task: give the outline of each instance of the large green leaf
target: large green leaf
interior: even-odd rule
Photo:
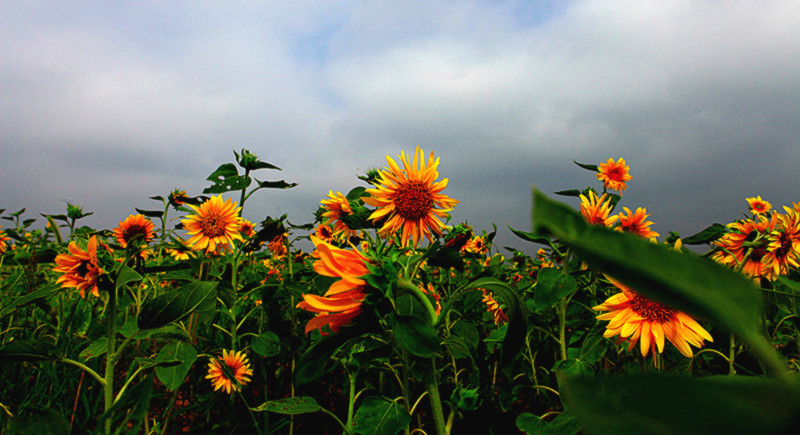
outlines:
[[[60,351],[52,343],[41,341],[14,341],[0,347],[0,362],[12,362],[33,361],[52,360],[60,358]]]
[[[566,378],[560,380],[560,390],[567,409],[577,416],[587,434],[638,434],[642,433],[665,434],[751,434],[767,434],[800,433],[800,386],[795,382],[783,382],[771,379],[736,376],[717,376],[702,378],[647,374],[622,377],[593,379]]]
[[[189,370],[197,358],[197,352],[193,346],[185,342],[177,341],[168,344],[161,348],[156,358],[156,362],[160,363],[177,360],[181,361],[181,364],[169,367],[156,367],[155,371],[158,378],[168,389],[174,391],[182,384]]]
[[[389,401],[383,398],[373,396],[366,398],[356,413],[353,424],[353,433],[369,435],[395,435],[400,431],[408,427],[411,420],[411,416],[406,409],[395,402]]]
[[[440,340],[434,328],[427,322],[421,318],[411,315],[400,315],[398,314],[394,316],[393,329],[393,333],[399,345],[415,356],[429,358],[441,352]]]
[[[158,328],[180,320],[192,313],[195,309],[202,306],[209,300],[215,300],[217,282],[205,281],[194,281],[180,287],[179,289],[160,295],[144,304],[138,316],[137,323],[140,330]]]
[[[15,311],[19,307],[29,304],[39,299],[49,299],[62,290],[58,284],[50,284],[14,299],[0,310],[0,317],[5,316]]]
[[[203,193],[208,194],[218,194],[230,191],[236,191],[241,190],[247,187],[251,184],[252,180],[249,176],[242,176],[238,175],[238,171],[235,165],[231,163],[226,163],[218,167],[206,180],[214,182],[212,186],[204,189]]]
[[[270,331],[266,331],[258,335],[254,336],[250,347],[258,354],[265,357],[272,357],[277,355],[280,350],[280,339],[276,334]]]
[[[551,307],[558,301],[572,293],[577,289],[577,281],[571,275],[565,274],[559,269],[551,268],[545,268],[539,271],[536,284],[534,288],[534,293],[535,309],[537,313],[543,310]]]
[[[539,191],[535,189],[533,216],[535,231],[545,231],[557,237],[590,266],[611,276],[650,298],[712,322],[739,335],[751,344],[754,351],[774,372],[783,371],[777,356],[760,332],[761,299],[757,290],[744,276],[697,255],[675,251],[662,245],[658,245],[636,236],[613,231],[604,227],[587,224],[581,215],[567,206],[549,199]]]
[[[321,407],[313,397],[302,396],[304,397],[291,397],[283,399],[268,401],[255,408],[251,408],[252,411],[260,412],[267,411],[290,415],[308,413],[320,411]]]

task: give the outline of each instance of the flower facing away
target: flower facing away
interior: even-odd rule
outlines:
[[[492,293],[488,292],[484,289],[481,289],[483,296],[481,301],[485,304],[487,308],[487,312],[491,313],[493,317],[493,320],[496,326],[506,323],[509,319],[507,315],[503,311],[499,304],[493,297]]]
[[[604,183],[604,188],[617,191],[621,194],[626,188],[626,181],[632,180],[632,176],[629,173],[629,168],[623,158],[619,158],[617,162],[614,162],[613,158],[609,158],[605,163],[600,163],[598,167],[597,179]]]
[[[597,320],[610,320],[603,337],[610,338],[618,335],[617,344],[628,341],[628,351],[632,350],[639,341],[641,356],[646,357],[649,351],[663,353],[665,338],[670,341],[685,357],[692,357],[693,353],[690,344],[698,348],[704,346],[704,340],[713,341],[711,335],[689,315],[654,301],[650,300],[612,279],[611,282],[622,291],[610,297],[600,305],[593,307],[596,311],[608,311],[597,316]]]
[[[650,216],[646,212],[646,208],[637,207],[636,212],[632,213],[627,207],[623,207],[624,213],[618,213],[620,226],[616,228],[621,231],[633,234],[646,238],[658,237],[660,235],[649,228],[654,222],[645,220]]]
[[[334,195],[333,191],[329,191],[327,199],[320,201],[325,211],[321,215],[324,219],[323,224],[332,229],[334,236],[344,238],[356,235],[357,231],[349,228],[342,220],[342,216],[347,216],[353,213],[349,200],[343,194],[337,191]]]
[[[361,305],[367,296],[366,289],[366,282],[361,277],[369,273],[367,266],[368,261],[366,257],[355,249],[349,250],[337,248],[322,241],[312,235],[311,239],[316,248],[312,255],[319,260],[314,262],[313,268],[316,273],[325,276],[339,278],[339,280],[333,283],[323,296],[308,294],[302,294],[303,299],[296,307],[318,314],[315,318],[310,319],[305,328],[306,333],[319,328],[322,333],[322,328],[327,325],[334,333],[339,331],[340,327],[347,324],[363,312]]]
[[[722,248],[710,257],[715,261],[733,268],[754,279],[762,277],[773,279],[773,269],[766,267],[763,260],[768,251],[768,237],[775,229],[779,220],[777,215],[773,214],[769,220],[761,219],[757,222],[750,219],[734,222],[727,225],[731,231],[710,244]]]
[[[602,225],[608,227],[612,226],[620,216],[609,216],[611,209],[611,199],[606,200],[606,194],[603,194],[599,199],[593,191],[590,191],[588,197],[584,195],[580,195],[579,197],[581,201],[580,208],[581,213],[586,221],[593,225]]]
[[[769,271],[770,276],[788,275],[790,268],[800,267],[800,213],[792,212],[787,215],[778,215],[778,223],[773,231],[769,235],[767,239],[767,250],[762,259],[765,268]]]
[[[252,376],[252,371],[246,356],[240,351],[238,352],[223,350],[223,354],[221,359],[212,359],[208,366],[209,367],[206,379],[210,379],[215,391],[222,390],[229,394],[233,391],[241,391],[241,385],[247,384],[250,380],[249,376]],[[226,365],[230,372],[234,376],[235,381],[228,377],[223,369],[222,364]]]
[[[390,237],[402,229],[401,243],[404,248],[408,245],[408,239],[412,237],[414,248],[418,245],[423,236],[432,242],[432,232],[441,236],[444,225],[439,219],[446,217],[459,201],[453,199],[441,193],[447,187],[448,179],[437,180],[439,159],[431,152],[426,163],[422,151],[417,147],[413,158],[410,163],[405,153],[401,151],[400,158],[403,165],[402,170],[391,157],[387,156],[388,168],[382,169],[375,188],[365,190],[370,196],[362,198],[365,204],[378,208],[368,217],[374,221],[386,219],[379,231],[383,237]]]
[[[130,215],[123,221],[119,222],[119,226],[112,230],[118,244],[126,249],[131,240],[137,237],[142,244],[148,244],[154,237],[154,225],[152,221],[141,214]]]
[[[274,256],[279,257],[285,256],[288,252],[286,244],[288,238],[288,234],[284,233],[276,236],[269,242],[268,246],[268,250],[272,252]]]
[[[92,236],[89,240],[85,251],[79,247],[75,241],[70,242],[68,248],[69,254],[58,254],[55,259],[56,266],[53,271],[63,274],[55,281],[61,284],[61,288],[77,288],[80,292],[81,297],[85,297],[85,291],[89,290],[96,296],[100,296],[97,284],[99,276],[103,273],[103,269],[98,265],[97,250],[97,246],[98,242],[96,236]]]
[[[2,254],[6,251],[7,247],[7,243],[5,242],[10,239],[6,236],[4,231],[0,231],[0,254]]]
[[[764,215],[772,209],[772,205],[768,202],[762,199],[760,195],[756,197],[746,198],[750,208],[750,213],[754,215]]]
[[[241,219],[239,215],[241,209],[231,198],[224,202],[221,195],[212,197],[198,206],[186,204],[194,210],[195,214],[186,216],[181,222],[184,228],[191,237],[185,243],[194,250],[201,250],[205,249],[207,253],[217,253],[231,248],[235,240],[243,241],[240,231],[241,225]]]

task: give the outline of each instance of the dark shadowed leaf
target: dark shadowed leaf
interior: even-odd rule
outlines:
[[[189,315],[197,308],[203,306],[209,300],[215,300],[217,282],[205,281],[195,281],[184,285],[178,289],[158,296],[146,302],[142,307],[137,320],[139,329],[152,329],[161,327],[182,319]]]
[[[320,410],[320,406],[313,397],[303,396],[305,397],[292,397],[283,399],[268,401],[255,408],[251,408],[251,410],[258,412],[266,411],[289,415],[316,412]]]
[[[398,344],[412,354],[421,357],[431,357],[437,354],[441,351],[440,340],[434,328],[426,321],[418,317],[411,315],[394,315],[393,332]]]
[[[395,435],[399,432],[407,428],[411,420],[411,417],[406,409],[398,404],[379,397],[372,396],[365,399],[362,404],[356,412],[352,429],[354,433],[368,435]]]
[[[161,348],[156,358],[156,362],[167,362],[177,360],[181,363],[170,367],[156,367],[155,371],[158,378],[169,390],[176,390],[183,382],[189,370],[197,358],[197,352],[193,346],[185,342],[177,341],[168,344]]]
[[[682,243],[688,245],[698,245],[707,244],[717,239],[723,235],[729,232],[728,228],[724,225],[718,223],[714,223],[700,232],[691,236],[682,239]]]

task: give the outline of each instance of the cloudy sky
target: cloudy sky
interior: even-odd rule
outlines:
[[[138,208],[159,209],[148,196],[165,195],[177,186],[196,196],[209,184],[204,179],[221,163],[233,161],[233,149],[246,148],[284,170],[255,173],[262,179],[297,181],[296,189],[257,192],[247,203],[244,215],[254,221],[287,213],[291,222],[306,223],[328,189],[346,192],[360,183],[356,175],[386,164],[385,157],[419,146],[441,157],[440,175],[451,180],[445,193],[462,202],[453,212],[454,222],[468,221],[481,230],[499,226],[498,246],[524,247],[505,226],[530,230],[531,187],[547,192],[600,185],[573,161],[596,164],[610,157],[627,159],[633,175],[621,205],[647,207],[657,232],[690,235],[715,222],[727,223],[747,211],[746,197],[758,195],[778,206],[799,201],[797,166],[800,155],[800,0],[716,1],[534,1],[520,0],[184,2],[30,1],[0,0],[0,207],[12,211],[27,207],[26,217],[64,213],[67,200],[95,213],[84,223],[108,229]]]

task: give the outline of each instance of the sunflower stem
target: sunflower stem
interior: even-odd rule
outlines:
[[[436,429],[438,435],[447,435],[448,433],[443,413],[443,410],[439,393],[435,363],[435,358],[431,358],[430,370],[426,379],[426,385],[430,398]]]
[[[733,334],[729,334],[729,354],[728,358],[729,368],[729,375],[734,375],[736,372],[734,367],[735,349],[735,338]]]
[[[104,412],[108,412],[113,405],[114,399],[113,389],[114,373],[114,368],[116,360],[115,350],[116,320],[116,287],[111,291],[109,291],[109,297],[107,309],[107,341],[108,345],[107,349],[104,382]],[[106,416],[104,424],[105,434],[111,433],[112,423],[113,418],[111,414]]]
[[[431,325],[435,325],[437,321],[437,317],[435,309],[426,295],[415,285],[409,281],[403,278],[398,278],[398,288],[405,290],[418,300],[428,313],[430,319]]]

